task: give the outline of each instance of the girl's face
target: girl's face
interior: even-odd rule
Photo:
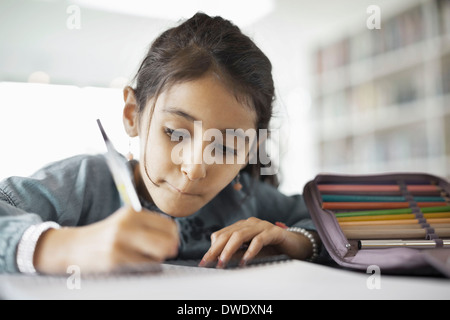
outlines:
[[[237,100],[233,93],[212,73],[197,80],[175,84],[158,96],[150,124],[150,111],[154,101],[150,100],[137,122],[137,112],[127,112],[127,103],[124,112],[125,127],[130,135],[127,120],[132,119],[132,125],[139,136],[141,153],[139,166],[141,179],[140,184],[144,186],[154,203],[164,212],[175,217],[183,217],[193,214],[207,203],[235,178],[238,173],[246,164],[248,152],[255,138],[235,137],[226,134],[226,129],[236,130],[241,128],[245,133],[248,129],[255,131],[256,113],[250,108]],[[210,161],[212,155],[215,161]]]

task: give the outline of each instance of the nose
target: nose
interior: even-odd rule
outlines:
[[[203,151],[205,147],[201,141],[197,143],[195,143],[191,146],[190,151],[183,154],[183,160],[181,166],[181,172],[189,178],[189,180],[193,181],[205,178],[206,176],[206,164],[203,160]]]
[[[205,164],[201,163],[202,164],[184,164],[181,166],[181,170],[183,174],[187,176],[187,178],[191,181],[202,179],[206,177],[206,171]]]

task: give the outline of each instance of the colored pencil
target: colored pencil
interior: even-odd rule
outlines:
[[[441,238],[450,238],[450,197],[438,184],[409,184],[407,180],[405,186],[393,183],[373,184],[356,183],[352,184],[318,184],[318,189],[320,193],[322,202],[322,209],[332,211],[344,234],[348,240],[358,240],[361,248],[390,247],[432,248],[436,247],[436,242],[424,240],[430,230],[424,229],[425,226],[433,229],[433,233]],[[450,246],[450,240],[446,240],[446,246]],[[376,243],[370,243],[371,240],[380,240]],[[415,210],[420,209],[420,214]]]
[[[438,190],[439,191],[441,190],[439,186],[433,185],[429,184],[431,185],[407,185],[407,190],[411,192],[417,191],[421,192],[426,191],[434,191]]]
[[[378,229],[374,229],[369,232],[366,230],[343,230],[344,234],[348,240],[373,239],[420,239],[420,238],[424,239],[426,236],[426,230],[422,229],[388,229],[380,228]],[[450,228],[434,228],[434,233],[440,237],[450,237]]]
[[[317,186],[320,192],[329,191],[345,191],[352,192],[354,191],[359,192],[363,191],[372,192],[393,192],[400,191],[400,186],[396,185],[360,185],[354,184],[356,185],[334,184],[320,184]]]
[[[395,184],[378,184],[380,185],[374,184],[369,185],[363,184],[318,184],[319,191],[390,191],[394,192],[400,190],[400,186]],[[440,187],[430,184],[425,184],[421,185],[407,185],[406,187],[408,191],[433,191],[440,190]]]
[[[401,196],[395,196],[361,195],[341,195],[331,194],[322,195],[322,201],[325,202],[404,202],[406,201],[405,197]]]
[[[416,218],[416,214],[398,214],[396,215],[384,215],[362,216],[357,216],[341,217],[337,217],[337,221],[340,223],[341,222],[356,221],[376,221],[397,220],[411,220]]]
[[[416,219],[416,214],[399,214],[397,215],[384,215],[362,216],[337,217],[338,222],[351,221],[371,221],[394,220],[407,220]],[[424,213],[423,215],[425,219],[432,218],[450,218],[450,212],[440,212],[438,213]]]
[[[402,191],[399,185],[376,185],[354,184],[318,184],[318,190],[323,194],[349,194],[392,195],[402,195]],[[439,196],[443,191],[439,186],[435,185],[407,185],[406,189],[410,194],[417,195],[435,195]]]
[[[356,229],[363,230],[374,230],[382,228],[387,229],[421,229],[423,228],[421,224],[417,223],[413,224],[405,224],[385,225],[381,226],[379,225],[365,225],[341,226],[342,230],[358,230]],[[430,224],[429,226],[432,228],[450,228],[450,224]]]
[[[389,196],[383,195],[385,196],[373,195],[345,195],[327,194],[322,196],[322,201],[325,202],[405,202],[408,200],[403,196]],[[413,197],[414,201],[419,202],[444,202],[447,200],[442,197],[435,197],[419,196],[417,197]]]
[[[347,212],[343,212],[335,213],[336,218],[337,217],[359,216],[380,215],[401,214],[412,213],[414,211],[410,208],[405,208],[403,209],[397,209],[379,210],[361,211]],[[421,208],[420,210],[424,213],[445,212],[450,212],[450,206],[440,206],[438,207]]]
[[[322,208],[326,210],[353,210],[376,209],[387,209],[410,208],[410,202],[322,202]],[[417,205],[420,207],[446,206],[448,204],[445,202],[417,202]]]
[[[406,220],[390,220],[358,221],[339,221],[340,227],[355,226],[378,226],[393,225],[397,225],[414,224],[419,225],[420,223],[418,219],[414,219]],[[450,224],[450,218],[430,218],[425,221],[430,224]]]
[[[449,198],[441,196],[433,197],[435,196],[413,196],[413,200],[417,202],[448,202],[449,200]]]

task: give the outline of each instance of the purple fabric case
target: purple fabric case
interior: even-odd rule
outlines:
[[[305,185],[303,194],[306,203],[323,244],[334,261],[344,267],[354,269],[365,270],[372,265],[378,266],[382,273],[411,273],[432,266],[443,274],[450,278],[450,249],[437,248],[433,249],[391,248],[358,250],[357,240],[347,240],[339,225],[335,216],[331,211],[322,209],[322,199],[317,185],[325,183],[346,184],[390,184],[395,183],[401,185],[434,182],[450,195],[450,186],[449,182],[439,177],[427,174],[401,173],[393,174],[371,175],[344,175],[320,174]],[[431,239],[437,238],[430,233],[426,238]],[[401,188],[403,193],[408,192]],[[413,202],[410,207],[415,207]],[[435,258],[439,253],[439,259]]]

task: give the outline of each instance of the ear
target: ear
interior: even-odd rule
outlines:
[[[123,95],[125,104],[123,112],[123,121],[125,130],[130,137],[134,137],[138,136],[138,107],[136,102],[135,91],[130,87],[128,86],[123,89]]]

